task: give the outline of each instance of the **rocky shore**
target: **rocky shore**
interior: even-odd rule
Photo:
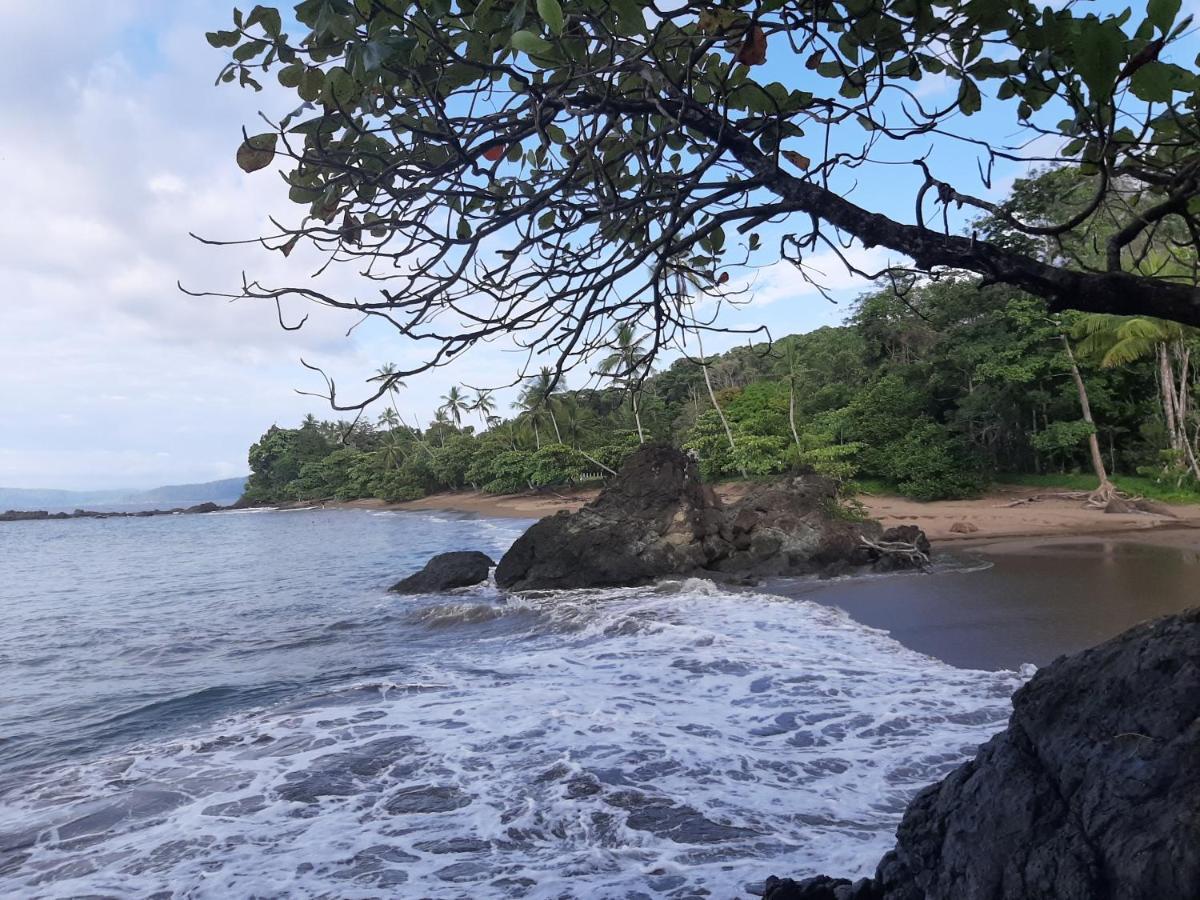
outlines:
[[[76,519],[136,518],[183,514],[201,514],[220,511],[228,509],[241,508],[236,504],[226,507],[209,501],[189,507],[161,510],[157,509],[127,512],[115,511],[98,511],[77,509],[72,512],[50,512],[43,510],[30,511],[10,510],[0,513],[0,522],[34,521]]]
[[[823,876],[798,881],[773,876],[766,881],[765,900],[1157,900],[1200,897],[1200,608],[1140,625],[1099,646],[1055,661],[1015,694],[1009,727],[983,746],[976,757],[918,795],[909,806],[898,829],[896,847],[882,858],[874,877],[856,882]]]
[[[885,570],[920,567],[927,559],[930,544],[918,527],[904,526],[886,531],[875,521],[855,519],[841,507],[833,481],[811,474],[754,486],[735,502],[725,503],[699,477],[696,463],[684,453],[671,447],[645,447],[632,456],[621,471],[593,501],[575,512],[562,511],[538,521],[517,540],[496,566],[497,586],[511,590],[590,588],[642,584],[664,577],[704,576],[720,580],[750,582],[772,575],[837,574],[859,566]]]

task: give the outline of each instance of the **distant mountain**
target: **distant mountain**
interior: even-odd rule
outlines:
[[[42,509],[53,511],[80,508],[121,510],[136,507],[140,508],[189,506],[205,502],[214,502],[224,505],[231,504],[240,497],[247,480],[245,476],[197,484],[172,485],[143,490],[69,491],[64,490],[0,488],[0,511],[11,509],[27,510]]]

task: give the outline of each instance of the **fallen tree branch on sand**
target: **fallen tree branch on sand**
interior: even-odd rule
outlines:
[[[910,566],[926,569],[930,566],[930,556],[913,543],[902,541],[873,541],[864,535],[860,535],[861,542],[871,549],[884,556],[890,556],[898,558]]]

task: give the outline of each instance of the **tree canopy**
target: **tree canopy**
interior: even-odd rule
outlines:
[[[737,0],[664,4],[633,0],[305,0],[286,13],[259,5],[207,39],[232,53],[220,79],[257,88],[268,74],[298,96],[298,107],[265,113],[272,131],[246,135],[236,160],[248,172],[278,163],[299,213],[262,240],[287,255],[301,240],[360,271],[373,290],[359,299],[322,293],[310,283],[289,287],[247,282],[235,295],[278,303],[293,297],[378,318],[428,347],[423,360],[391,378],[443,364],[477,343],[506,335],[550,365],[555,378],[610,345],[622,324],[645,329],[647,361],[691,329],[712,324],[712,305],[695,303],[698,292],[732,301],[730,268],[846,250],[849,240],[901,253],[911,272],[963,271],[1040,296],[1051,309],[1152,316],[1200,326],[1196,252],[1200,221],[1200,133],[1197,75],[1181,56],[1192,18],[1179,19],[1180,0],[1149,0],[1144,13],[1092,11],[1076,2],[1047,8],[1025,0]],[[1066,163],[1084,175],[1083,194],[1061,217],[1024,216],[1020,199],[998,204],[983,197],[998,164],[1021,160]],[[978,158],[983,192],[938,169],[928,155],[932,141],[954,143]],[[860,173],[879,166],[895,172],[897,190],[912,188],[906,203],[853,192]],[[956,87],[942,103],[920,90],[927,79],[947,79]],[[1004,227],[977,233],[965,229],[972,214]]]

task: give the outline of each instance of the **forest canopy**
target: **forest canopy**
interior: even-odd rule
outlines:
[[[983,285],[1004,284],[1043,300],[1050,313],[1068,309],[1200,323],[1196,248],[1200,215],[1200,129],[1196,72],[1182,49],[1189,45],[1191,17],[1180,18],[1180,0],[1150,0],[1143,11],[1104,12],[1076,3],[1044,8],[1027,0],[763,0],[661,5],[632,0],[306,0],[289,12],[258,5],[207,39],[231,54],[219,80],[256,88],[269,76],[295,95],[294,102],[265,114],[270,130],[246,134],[236,160],[247,171],[277,167],[299,212],[261,239],[287,256],[302,241],[360,272],[369,290],[356,298],[321,293],[312,282],[280,287],[249,280],[230,295],[274,302],[309,301],[380,320],[427,348],[421,362],[377,382],[362,402],[331,402],[348,409],[384,396],[396,379],[448,361],[479,342],[507,336],[549,368],[553,382],[614,344],[621,325],[646,333],[645,351],[608,374],[644,379],[654,358],[688,331],[713,326],[710,303],[697,312],[701,293],[729,301],[730,268],[844,252],[851,242],[895,250],[906,268],[886,273],[901,294],[914,286],[911,273],[972,272]],[[1069,165],[1088,180],[1075,208],[1032,215],[1018,204],[985,199],[998,166],[1029,161]],[[929,154],[933,141],[956,146],[978,163],[977,178],[939,170]],[[858,178],[882,169],[907,199],[854,193]],[[954,86],[943,101],[920,89],[933,78]],[[992,229],[969,228],[981,216]]]

